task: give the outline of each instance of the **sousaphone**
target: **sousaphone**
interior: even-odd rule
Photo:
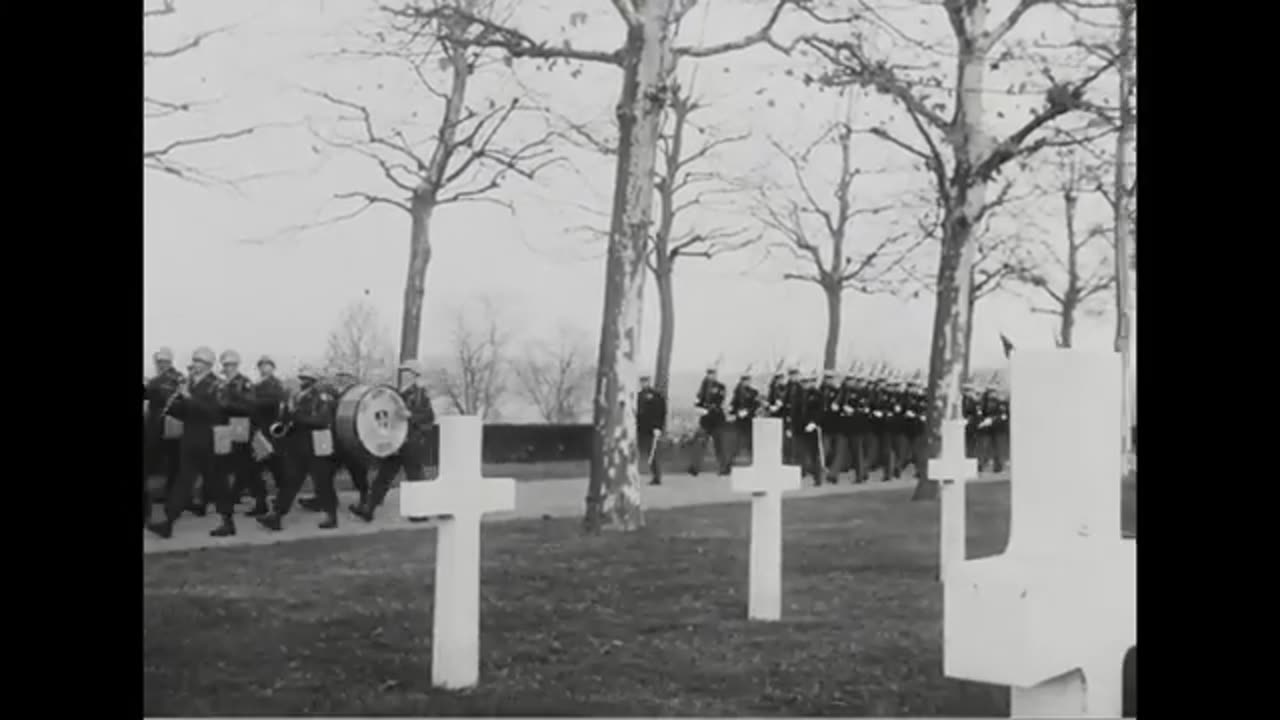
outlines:
[[[396,453],[404,443],[409,430],[407,406],[394,387],[386,385],[357,384],[340,393],[335,417],[334,432],[336,442],[344,452],[371,459],[382,459]]]

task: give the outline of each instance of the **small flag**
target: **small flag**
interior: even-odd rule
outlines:
[[[1014,349],[1013,343],[1002,333],[1000,333],[1000,339],[1002,344],[1005,357],[1008,358]]]

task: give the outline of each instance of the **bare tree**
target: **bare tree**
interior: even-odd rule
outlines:
[[[345,371],[366,382],[388,382],[394,378],[394,351],[390,336],[376,307],[364,300],[357,300],[349,303],[343,308],[333,329],[328,336],[324,364],[330,374],[340,371]]]
[[[912,143],[881,127],[873,133],[919,160],[932,179],[943,214],[943,229],[937,276],[937,296],[930,354],[928,431],[929,445],[935,452],[940,445],[942,421],[962,418],[961,400],[971,278],[975,249],[972,232],[982,220],[990,183],[1006,164],[1056,144],[1076,142],[1045,133],[1059,118],[1085,108],[1085,90],[1115,63],[1105,62],[1074,81],[1058,81],[1044,68],[1048,83],[1041,105],[1024,124],[1003,137],[994,137],[985,111],[989,66],[1014,58],[1015,52],[996,52],[1000,45],[1025,16],[1037,6],[1055,4],[1055,0],[1019,0],[1004,17],[991,18],[988,0],[942,0],[937,6],[944,11],[954,42],[950,93],[942,91],[946,81],[936,76],[921,78],[917,71],[892,64],[865,43],[866,32],[844,33],[835,38],[808,35],[803,41],[823,57],[830,67],[816,80],[830,86],[854,85],[872,88],[894,99],[904,112],[920,138]],[[869,2],[857,4],[898,39],[894,45],[920,44],[899,28],[891,25]],[[937,483],[929,480],[927,471],[921,474],[913,499],[937,499]],[[821,22],[847,27],[850,18],[827,18],[807,6],[806,10]]]
[[[355,132],[316,136],[328,146],[362,156],[380,168],[383,188],[343,191],[335,199],[355,202],[354,208],[308,227],[353,219],[376,205],[403,211],[409,218],[409,256],[404,291],[399,355],[402,362],[419,355],[426,277],[432,255],[431,221],[438,210],[451,204],[485,202],[509,207],[494,194],[512,176],[531,180],[555,161],[548,132],[535,133],[522,142],[509,138],[516,132],[507,126],[517,116],[541,115],[541,110],[523,105],[517,97],[501,103],[489,98],[477,104],[468,99],[478,70],[498,64],[501,60],[477,49],[471,39],[485,34],[489,16],[498,13],[498,0],[435,0],[404,8],[384,8],[385,23],[372,37],[372,47],[347,53],[397,61],[413,75],[421,91],[438,114],[436,121],[424,123],[427,132],[415,122],[382,121],[368,104],[327,91],[311,89],[306,92],[340,111],[342,123]],[[438,12],[457,8],[459,13]]]
[[[890,286],[885,282],[891,272],[901,267],[925,239],[906,244],[908,233],[888,233],[873,243],[866,242],[854,226],[858,218],[878,215],[895,208],[897,204],[860,207],[854,183],[864,172],[856,163],[853,146],[854,130],[846,121],[834,124],[800,152],[792,152],[772,138],[770,143],[788,163],[794,182],[794,190],[768,186],[758,189],[755,215],[771,233],[782,237],[772,245],[785,251],[802,270],[786,272],[783,279],[813,283],[821,289],[825,297],[828,324],[823,353],[824,368],[835,368],[842,324],[842,303],[845,290],[867,293],[882,291]],[[815,152],[818,158],[838,156],[839,162],[835,177],[828,183],[819,183],[810,178]]]
[[[476,313],[470,314],[460,309],[455,313],[448,361],[442,366],[435,369],[432,380],[437,393],[444,395],[455,414],[476,415],[487,421],[501,418],[502,404],[509,390],[507,349],[510,341],[510,334],[502,329],[500,316],[492,300],[486,297],[476,304]]]
[[[797,0],[777,0],[760,30],[740,38],[711,46],[683,46],[676,43],[676,31],[683,16],[696,5],[696,0],[612,0],[612,5],[627,29],[622,47],[606,51],[578,49],[568,42],[556,43],[536,40],[515,28],[483,20],[458,8],[419,11],[424,18],[445,16],[482,24],[484,31],[462,39],[474,46],[503,48],[513,57],[595,62],[617,66],[624,72],[616,111],[619,131],[612,216],[605,272],[605,292],[596,383],[594,421],[596,435],[584,527],[590,533],[607,526],[622,530],[636,530],[644,525],[634,421],[634,399],[638,390],[637,349],[640,339],[644,273],[652,232],[654,184],[661,120],[673,94],[671,89],[677,57],[712,57],[765,43],[781,48],[770,35],[784,8]]]
[[[1115,280],[1112,258],[1108,251],[1109,229],[1099,224],[1084,230],[1078,227],[1079,203],[1082,194],[1097,184],[1090,181],[1090,172],[1082,165],[1078,152],[1059,152],[1062,177],[1055,187],[1056,194],[1062,203],[1063,231],[1058,242],[1040,238],[1032,246],[1041,252],[1024,251],[1012,274],[1016,281],[1035,290],[1038,298],[1049,305],[1034,303],[1031,309],[1033,313],[1054,316],[1058,321],[1054,342],[1061,348],[1071,348],[1078,313],[1090,308],[1090,302],[1114,286]]]
[[[257,125],[228,131],[181,137],[143,149],[143,166],[145,170],[162,173],[181,180],[198,183],[230,183],[231,181],[217,177],[182,157],[185,152],[192,148],[220,143],[249,135],[262,128]],[[144,90],[143,102],[144,106],[143,118],[148,128],[154,127],[158,121],[190,114],[206,103],[190,99],[165,98]],[[230,28],[222,27],[193,34],[183,41],[164,47],[146,46],[143,51],[143,67],[180,57],[196,50],[213,37],[227,32]],[[145,32],[154,29],[156,24],[177,16],[175,0],[163,0],[145,5],[142,14]]]
[[[521,393],[535,407],[544,421],[551,424],[567,424],[580,422],[589,400],[594,369],[590,365],[591,349],[580,333],[562,327],[553,342],[535,341],[528,343],[518,358],[512,362]]]

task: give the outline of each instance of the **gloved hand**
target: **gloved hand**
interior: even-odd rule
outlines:
[[[845,414],[853,414],[854,410],[852,406],[847,405],[843,405],[843,410]]]
[[[984,418],[979,424],[979,428],[985,428],[990,426],[993,422],[993,418]]]
[[[737,412],[737,416],[740,418],[745,418],[749,415],[748,414],[747,410],[743,409]]]
[[[663,435],[663,431],[660,429],[655,429],[654,428],[653,433],[655,437],[659,437]]]
[[[834,402],[830,404],[830,410],[833,411],[837,411],[839,406],[838,407],[838,403]]]
[[[811,422],[805,426],[806,432],[814,432],[816,429],[816,424]]]

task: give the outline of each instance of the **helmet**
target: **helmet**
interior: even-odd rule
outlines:
[[[216,358],[212,349],[206,346],[201,346],[194,351],[192,355],[193,362],[202,362],[212,366],[215,362]]]
[[[423,367],[421,362],[417,360],[412,359],[404,361],[400,364],[399,369],[403,371],[407,371],[419,376],[423,374]]]
[[[276,363],[270,356],[266,355],[262,355],[257,361],[256,366],[260,367],[265,364],[269,364],[272,368],[276,367]]]
[[[241,361],[240,355],[235,351],[230,349],[223,352],[220,357],[220,362],[224,364],[239,364]]]
[[[302,365],[297,372],[298,378],[318,379],[319,375],[315,368],[309,365]]]
[[[154,353],[153,358],[154,361],[161,361],[172,362],[174,357],[172,350],[167,347],[162,347]]]

